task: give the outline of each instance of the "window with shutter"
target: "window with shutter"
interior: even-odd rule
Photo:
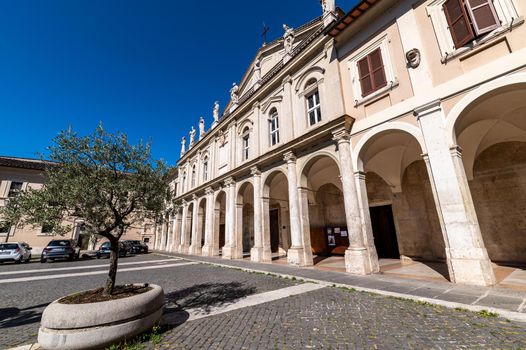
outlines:
[[[357,62],[362,96],[363,97],[387,85],[387,82],[380,48],[378,48],[362,59]]]
[[[464,6],[461,0],[447,0],[443,6],[444,11],[453,40],[455,47],[457,48],[461,47],[467,43],[475,38],[475,36],[471,27],[469,19]]]
[[[479,35],[487,33],[499,27],[500,23],[493,4],[493,0],[465,0],[467,9],[472,20],[472,23],[476,34]]]

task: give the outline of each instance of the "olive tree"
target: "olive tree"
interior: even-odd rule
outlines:
[[[70,218],[82,218],[86,232],[106,238],[110,244],[110,267],[108,277],[104,287],[104,293],[112,294],[115,284],[119,252],[119,240],[128,228],[146,221],[156,221],[166,209],[166,203],[170,203],[170,191],[167,179],[169,170],[163,161],[151,159],[151,143],[130,144],[126,135],[122,133],[108,134],[100,124],[93,133],[87,136],[80,136],[71,130],[63,131],[53,140],[53,144],[48,148],[49,155],[45,173],[45,183],[41,189],[29,189],[10,199],[0,213],[4,220],[13,223],[25,225],[46,225],[53,228],[54,233],[63,234],[72,230],[67,223]]]

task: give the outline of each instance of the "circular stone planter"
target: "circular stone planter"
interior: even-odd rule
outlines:
[[[151,328],[160,321],[164,306],[164,292],[160,286],[151,284],[152,289],[144,293],[125,298],[101,302],[82,304],[62,304],[56,300],[46,307],[42,316],[38,337],[38,342],[46,350],[59,349],[100,349],[124,339],[132,337]]]

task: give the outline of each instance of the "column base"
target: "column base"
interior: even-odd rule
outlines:
[[[304,255],[304,248],[302,247],[292,247],[288,249],[287,254],[287,261],[289,265],[300,266],[305,266]]]
[[[212,246],[208,246],[204,245],[202,249],[202,256],[210,256],[208,257],[214,256],[214,250]]]
[[[271,262],[272,260],[271,252],[269,248],[267,249],[263,247],[253,247],[250,252],[251,256],[251,261],[256,262],[262,262],[266,263],[267,262]]]
[[[348,248],[345,253],[345,263],[346,271],[352,274],[363,275],[367,275],[372,273],[372,270],[369,261],[367,250],[364,248]]]
[[[446,253],[448,256],[448,265],[451,282],[456,283],[480,286],[491,286],[497,284],[491,262],[485,249],[477,248],[471,248],[464,251],[448,249],[446,249]]]
[[[222,251],[222,258],[225,259],[234,259],[233,254],[234,256],[234,248],[229,246],[223,246]]]
[[[182,254],[189,254],[189,245],[185,244],[181,244],[178,249],[178,252]]]
[[[200,255],[202,254],[202,250],[201,246],[191,245],[190,244],[189,250],[189,254],[192,255]]]

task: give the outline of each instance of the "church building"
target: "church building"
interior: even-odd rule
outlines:
[[[525,0],[363,0],[347,12],[337,7],[334,0],[322,0],[321,16],[295,28],[283,24],[283,37],[261,46],[240,82],[232,84],[231,97],[222,114],[216,102],[211,126],[207,131],[204,118],[182,143],[181,155],[172,184],[176,199],[173,206],[156,228],[155,249],[194,255],[219,256],[225,259],[249,259],[255,262],[283,261],[301,267],[314,266],[329,257],[339,257],[342,269],[352,274],[366,275],[381,272],[382,261],[397,259],[401,264],[420,261],[443,263],[450,282],[487,286],[496,284],[495,268],[502,265],[526,267],[526,28],[524,24]]]

